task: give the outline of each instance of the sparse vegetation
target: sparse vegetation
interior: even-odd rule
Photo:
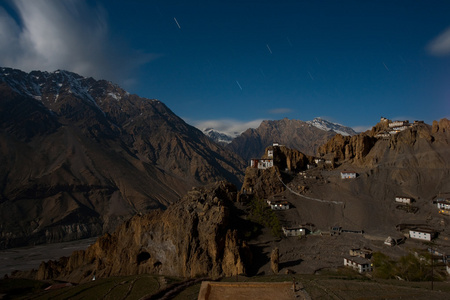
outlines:
[[[249,204],[250,210],[250,219],[255,222],[267,228],[271,229],[272,233],[275,237],[281,237],[282,233],[281,228],[281,224],[278,217],[274,211],[270,209],[266,203],[261,199],[255,197],[251,200]]]
[[[373,274],[375,278],[386,279],[391,279],[396,278],[408,281],[419,281],[442,280],[443,276],[437,269],[432,271],[431,258],[430,254],[418,257],[412,253],[401,257],[399,260],[394,260],[388,256],[379,252],[375,252],[372,260],[374,268]]]

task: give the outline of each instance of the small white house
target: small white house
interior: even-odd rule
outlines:
[[[250,166],[253,168],[263,169],[267,169],[271,167],[273,167],[273,159],[251,159]]]
[[[356,178],[357,173],[352,171],[344,171],[342,172],[341,173],[341,179],[352,179]]]
[[[271,149],[269,149],[267,153],[268,157],[269,158],[273,158],[273,150]]]
[[[301,226],[298,226],[294,227],[282,227],[283,232],[286,237],[295,236],[304,236],[306,235],[306,231],[307,229]]]
[[[409,125],[409,120],[406,120],[402,121],[394,121],[388,124],[389,128],[391,128],[407,126]]]
[[[436,233],[430,230],[421,230],[417,229],[415,230],[410,230],[409,233],[410,238],[418,239],[428,241],[430,241],[435,237]]]
[[[358,257],[354,257],[352,258],[344,258],[344,266],[352,268],[360,273],[368,272],[372,271],[372,263],[369,261],[365,259]]]
[[[450,210],[450,199],[449,199],[440,198],[439,200],[438,198],[436,202],[438,209]]]
[[[325,163],[324,162],[326,161],[324,159],[320,158],[315,158],[314,160],[315,164]]]
[[[407,204],[411,204],[412,200],[410,197],[396,196],[395,198],[395,202]]]
[[[288,201],[272,200],[269,204],[272,210],[288,210],[290,207],[290,203]]]

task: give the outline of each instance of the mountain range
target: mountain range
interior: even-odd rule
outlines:
[[[276,142],[309,155],[316,155],[318,147],[325,143],[338,133],[348,136],[356,134],[351,128],[337,124],[318,118],[308,122],[284,118],[281,120],[264,120],[257,129],[249,128],[226,145],[227,148],[238,154],[246,160],[261,157],[264,153],[264,149]]]
[[[36,71],[30,73],[0,67],[0,248],[10,247],[33,243],[52,242],[94,236],[110,230],[132,215],[157,208],[163,208],[176,201],[191,187],[225,179],[239,186],[242,181],[245,163],[239,156],[211,141],[199,130],[187,124],[160,101],[130,94],[111,82],[84,77],[67,71],[44,72]]]
[[[319,117],[318,117],[310,121],[306,121],[306,123],[317,128],[326,132],[330,132],[336,134],[340,134],[344,136],[351,136],[357,134],[352,128],[336,123],[331,122]],[[206,128],[201,131],[207,136],[214,141],[223,145],[226,145],[232,143],[234,139],[240,137],[240,143],[246,140],[246,135],[240,134],[236,132],[232,134],[227,133],[218,131],[213,128]],[[261,129],[262,124],[254,130],[259,131],[264,131],[264,125]],[[304,129],[301,125],[305,125],[302,122],[299,127],[295,128],[299,131],[301,131]],[[291,126],[296,126],[298,122],[291,122]],[[271,121],[280,123],[284,120],[276,121]],[[303,147],[303,150],[307,150],[308,147]],[[244,157],[249,155],[242,153]],[[291,144],[295,146],[295,143]],[[316,147],[312,147],[316,150]],[[299,121],[297,120],[291,120],[294,121]]]

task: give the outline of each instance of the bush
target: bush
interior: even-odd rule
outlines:
[[[250,208],[250,219],[255,222],[267,228],[271,229],[272,234],[276,237],[281,237],[281,225],[279,220],[277,216],[274,211],[270,209],[266,203],[261,199],[257,198],[253,198],[249,204]]]
[[[438,271],[433,274],[437,276],[432,277],[431,255],[426,255],[420,258],[411,253],[402,257],[397,261],[393,260],[388,256],[379,252],[375,252],[373,255],[372,261],[374,269],[373,272],[373,276],[377,278],[386,279],[396,278],[397,276],[408,281],[427,281],[439,279]]]

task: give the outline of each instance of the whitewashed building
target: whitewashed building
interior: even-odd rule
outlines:
[[[411,204],[412,200],[410,197],[396,196],[395,198],[395,202],[399,203],[410,204]]]
[[[272,210],[287,210],[290,208],[290,204],[288,201],[282,200],[271,200],[273,201],[268,202]]]
[[[345,171],[341,172],[341,179],[352,179],[356,178],[357,174],[356,172],[350,171]]]
[[[349,267],[359,272],[360,273],[369,272],[373,270],[372,263],[368,260],[364,259],[360,257],[355,257],[351,258],[344,258],[344,266]]]
[[[409,120],[405,120],[403,121],[394,121],[390,123],[389,124],[389,128],[395,128],[400,127],[409,126]]]
[[[436,202],[438,209],[441,209],[450,210],[450,199],[449,199],[440,198],[436,200]]]
[[[430,241],[436,236],[436,233],[434,231],[421,229],[417,229],[413,230],[409,230],[409,237],[412,238],[421,240]]]
[[[263,169],[267,169],[271,167],[273,167],[273,159],[251,159],[250,166],[253,168]]]
[[[301,226],[297,226],[293,227],[282,227],[283,233],[286,237],[295,236],[304,236],[306,235],[306,231],[307,229]]]

